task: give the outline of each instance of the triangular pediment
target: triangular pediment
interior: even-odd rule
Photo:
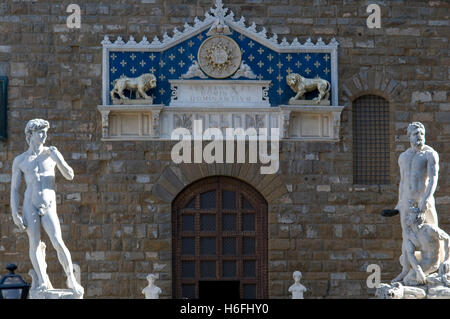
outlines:
[[[173,100],[173,87],[170,81],[184,79],[214,79],[214,76],[199,67],[199,50],[203,43],[209,38],[220,33],[233,41],[239,48],[241,57],[237,63],[242,64],[240,71],[220,78],[221,79],[270,81],[270,88],[266,93],[271,106],[286,104],[293,93],[286,82],[286,74],[297,73],[309,78],[321,78],[331,83],[331,105],[337,105],[337,41],[333,39],[327,44],[320,38],[314,43],[309,39],[302,43],[295,38],[291,43],[284,38],[279,40],[277,34],[270,35],[265,27],[257,27],[255,23],[247,24],[244,17],[236,18],[232,11],[224,7],[221,0],[216,0],[214,7],[209,10],[202,19],[195,17],[193,25],[185,23],[183,30],[174,29],[169,36],[167,32],[160,37],[155,36],[151,42],[145,36],[138,42],[132,35],[126,42],[120,35],[112,42],[107,35],[102,42],[104,51],[104,81],[103,104],[111,104],[111,99],[108,94],[113,88],[114,81],[122,77],[136,77],[145,73],[151,73],[155,75],[157,82],[157,87],[152,93],[155,104],[170,105]],[[313,99],[313,95],[309,94],[306,98]],[[225,28],[221,31],[217,26]]]
[[[145,35],[138,43],[132,35],[126,43],[120,35],[113,43],[107,35],[101,43],[107,47],[121,48],[130,50],[137,49],[167,50],[174,46],[191,38],[208,29],[219,20],[223,20],[223,23],[235,31],[243,34],[263,45],[277,52],[287,52],[300,49],[307,50],[313,50],[328,49],[337,47],[338,43],[334,38],[327,44],[319,37],[315,44],[309,37],[304,43],[300,43],[296,37],[291,43],[284,37],[280,40],[275,32],[271,36],[265,27],[257,27],[255,22],[248,24],[243,16],[236,20],[234,13],[228,9],[224,8],[221,0],[216,0],[215,7],[206,12],[203,18],[194,17],[194,24],[185,23],[181,31],[176,28],[172,31],[172,35],[165,33],[160,37],[156,36],[150,42]]]

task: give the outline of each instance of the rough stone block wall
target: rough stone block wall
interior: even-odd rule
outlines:
[[[436,199],[440,226],[450,233],[450,106],[449,95],[450,60],[448,56],[450,27],[450,2],[443,0],[422,1],[276,0],[224,0],[224,4],[236,14],[290,40],[322,37],[326,43],[334,37],[339,41],[339,105],[345,105],[341,120],[341,142],[335,143],[282,142],[280,156],[280,172],[276,176],[279,200],[269,200],[269,289],[271,298],[287,298],[293,270],[302,270],[304,285],[309,288],[305,298],[368,298],[375,292],[366,287],[366,266],[375,262],[382,267],[382,280],[389,281],[400,271],[401,228],[398,217],[383,218],[379,211],[396,205],[399,174],[396,162],[399,154],[407,148],[406,125],[412,121],[423,121],[427,130],[427,143],[440,154],[441,167]],[[36,117],[48,119],[52,123],[47,144],[57,146],[75,171],[76,178],[70,183],[57,174],[58,211],[64,238],[74,261],[80,265],[87,298],[142,298],[141,289],[146,285],[145,276],[149,273],[159,273],[158,283],[166,298],[170,298],[172,272],[170,187],[182,177],[163,177],[167,169],[177,169],[170,159],[171,142],[101,142],[101,117],[95,106],[101,104],[101,41],[105,35],[151,39],[204,15],[214,1],[151,0],[97,1],[3,0],[0,4],[0,75],[8,75],[8,139],[0,143],[0,272],[10,261],[19,264],[19,274],[26,274],[30,267],[27,235],[16,231],[9,208],[11,166],[13,158],[27,149],[23,131],[26,121]],[[352,179],[352,99],[367,93],[381,95],[389,101],[391,120],[391,185],[354,185]],[[44,235],[47,246],[48,273],[55,287],[63,287],[65,279],[53,248]],[[78,3],[82,11],[82,26],[80,30],[66,28],[66,8],[71,3]],[[366,8],[369,3],[379,3],[382,9],[382,29],[368,29]],[[199,176],[207,176],[214,169],[198,164]],[[257,188],[261,177],[246,175],[246,179]],[[163,192],[153,188],[162,185]]]

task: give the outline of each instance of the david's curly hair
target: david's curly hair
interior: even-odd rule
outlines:
[[[39,130],[44,129],[44,128],[48,130],[50,127],[50,125],[48,121],[41,119],[33,119],[29,121],[28,121],[25,128],[25,135],[27,144],[31,143],[30,142],[30,139],[33,132]]]

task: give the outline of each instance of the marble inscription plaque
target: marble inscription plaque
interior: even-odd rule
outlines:
[[[259,107],[270,106],[268,95],[268,89],[271,81],[243,80],[238,81],[222,80],[224,81],[217,80],[213,81],[207,80],[170,80],[172,88],[172,98],[169,106],[182,106],[235,107]]]

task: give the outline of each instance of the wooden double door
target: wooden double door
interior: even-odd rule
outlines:
[[[230,177],[216,176],[200,180],[186,187],[175,199],[172,206],[173,240],[173,294],[175,298],[198,298],[205,299],[236,298],[267,298],[267,223],[267,203],[260,193],[246,183]]]

